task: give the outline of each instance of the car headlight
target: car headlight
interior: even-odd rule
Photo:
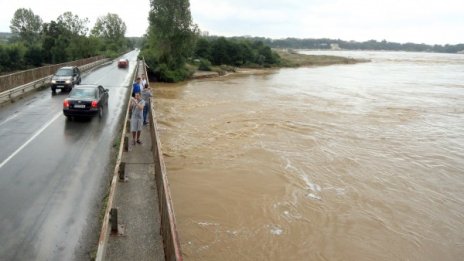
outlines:
[[[56,82],[56,80],[51,80],[51,83],[55,84]]]
[[[71,82],[71,80],[66,80],[65,83],[70,84]]]

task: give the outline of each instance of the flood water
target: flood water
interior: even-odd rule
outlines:
[[[188,260],[462,260],[464,253],[464,55],[392,52],[327,52],[336,55],[371,59],[371,63],[275,70],[253,74],[242,73],[219,78],[193,81],[175,85],[155,85],[157,115],[184,258]],[[323,52],[306,52],[313,54],[327,54]]]

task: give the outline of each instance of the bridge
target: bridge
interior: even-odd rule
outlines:
[[[137,60],[138,51],[133,51],[121,56],[129,60],[129,69],[118,69],[115,61],[98,58],[78,65],[85,71],[82,76],[82,83],[98,84],[109,90],[109,105],[102,118],[96,117],[89,120],[68,120],[62,113],[62,104],[68,93],[51,94],[50,88],[45,88],[50,79],[49,73],[35,77],[22,75],[23,82],[11,85],[12,79],[0,81],[0,211],[0,255],[2,260],[182,260],[164,162],[162,156],[156,122],[156,112],[151,108],[150,124],[142,130],[143,145],[127,151],[127,130],[128,103],[134,77],[147,72],[143,62]]]

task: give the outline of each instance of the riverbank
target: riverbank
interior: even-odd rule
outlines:
[[[364,62],[369,62],[369,60],[361,59],[357,59],[345,57],[328,55],[310,55],[299,53],[290,49],[275,49],[275,50],[281,58],[282,62],[281,67],[293,67],[316,66],[324,66],[338,64],[354,64]]]
[[[266,71],[270,69],[283,68],[289,68],[313,66],[325,66],[337,64],[353,64],[365,62],[369,62],[369,60],[361,59],[357,59],[338,56],[324,55],[310,55],[299,53],[295,51],[287,49],[275,49],[274,51],[278,53],[282,61],[280,65],[269,68],[247,68],[245,67],[239,68],[228,66],[212,67],[212,71],[202,71],[196,70],[194,74],[192,75],[192,79],[196,79],[211,78],[222,76],[232,73],[241,72],[259,72]]]

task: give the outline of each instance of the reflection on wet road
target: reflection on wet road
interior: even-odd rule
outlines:
[[[83,75],[82,84],[89,83],[100,84],[109,90],[109,106],[103,118],[69,121],[62,113],[62,103],[67,94],[58,92],[54,97],[49,89],[39,91],[0,109],[0,242],[0,260],[88,260],[98,237],[98,226],[101,202],[113,168],[110,161],[113,142],[119,132],[120,120],[129,90],[131,73],[138,53],[132,52],[125,55],[131,62],[129,70],[118,69],[115,63],[110,64]]]
[[[372,52],[331,52],[330,54],[372,59],[370,63],[278,70],[256,75],[235,75],[217,79],[201,80],[175,85],[157,85],[155,93],[162,141],[185,260],[461,260],[464,251],[464,56],[443,54]]]

